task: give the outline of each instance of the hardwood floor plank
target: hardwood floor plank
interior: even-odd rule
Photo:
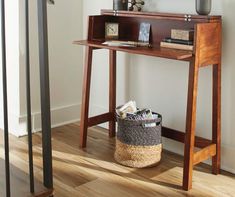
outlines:
[[[29,193],[29,179],[27,174],[19,169],[12,165],[10,166],[11,174],[11,193],[12,197],[31,197],[34,195]],[[37,180],[35,180],[35,194],[37,194],[37,197],[42,197],[49,196],[49,194],[52,194],[52,191],[48,190],[47,189],[43,187],[42,183],[41,183]],[[4,176],[4,160],[2,159],[0,159],[0,196],[3,197],[5,192],[5,186],[4,181],[5,183]]]
[[[55,197],[118,197],[122,196],[129,197],[154,197],[158,196],[177,197],[197,196],[200,197],[235,196],[235,176],[229,173],[224,172],[220,175],[213,175],[209,166],[205,164],[200,164],[194,168],[193,189],[188,192],[181,190],[183,171],[183,157],[163,150],[162,160],[159,165],[155,167],[142,169],[136,169],[123,166],[116,163],[113,157],[115,146],[115,138],[109,138],[107,130],[96,127],[89,129],[88,134],[87,149],[79,149],[78,145],[79,137],[79,124],[75,123],[59,127],[52,130],[52,135],[53,157]],[[28,173],[27,164],[28,159],[27,154],[27,137],[17,138],[10,136],[11,153],[10,153],[11,163],[18,167],[24,173]],[[35,175],[38,180],[42,180],[41,137],[41,133],[36,133],[33,136],[34,147],[33,145],[35,170]],[[0,156],[3,147],[0,141]],[[1,132],[0,133],[0,139],[2,139]]]

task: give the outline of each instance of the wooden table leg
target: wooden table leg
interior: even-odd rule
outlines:
[[[116,51],[114,50],[110,50],[109,53],[109,66],[110,64],[109,73],[109,113],[110,111],[113,115],[113,120],[111,121],[109,121],[109,137],[115,137],[116,132],[114,131],[116,130],[115,125],[115,117],[116,99]]]
[[[89,110],[90,89],[91,79],[92,60],[93,47],[87,47],[86,50],[85,59],[85,63],[83,79],[83,83],[82,100],[81,118],[80,125],[80,146],[81,148],[85,148],[86,147],[87,137],[88,122]]]
[[[212,112],[212,143],[216,144],[216,155],[212,157],[212,173],[215,174],[219,174],[220,172],[221,149],[221,64],[217,64],[213,65],[213,92],[212,103],[213,107]]]
[[[193,163],[194,152],[195,136],[196,116],[196,103],[197,95],[198,75],[198,70],[199,68],[197,62],[193,59],[190,63],[189,71],[188,88],[187,108],[186,121],[186,127],[185,140],[184,145],[185,143],[184,152],[184,159],[183,180],[183,188],[184,190],[188,190],[192,188],[192,183]]]

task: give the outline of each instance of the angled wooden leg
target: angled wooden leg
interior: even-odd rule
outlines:
[[[193,163],[194,152],[195,136],[196,115],[196,101],[197,95],[198,75],[198,65],[193,59],[190,63],[189,71],[188,88],[187,108],[186,123],[185,143],[184,152],[184,159],[183,180],[183,188],[184,190],[188,190],[192,188],[192,183]]]
[[[109,71],[109,113],[110,111],[113,115],[113,120],[111,121],[109,121],[109,137],[114,137],[116,132],[115,131],[115,117],[116,99],[116,51],[114,50],[110,50],[109,53],[109,61],[110,66]]]
[[[215,174],[219,174],[220,172],[221,149],[221,64],[215,64],[217,65],[213,65],[213,90],[212,107],[213,105],[212,112],[212,141],[215,145],[216,143],[216,155],[212,157],[212,173]]]
[[[80,125],[80,146],[81,148],[85,148],[86,147],[87,137],[88,122],[89,110],[90,89],[91,79],[92,60],[92,56],[93,48],[91,47],[87,47],[86,50],[85,59],[85,63],[83,79],[83,83],[82,100],[81,118]]]

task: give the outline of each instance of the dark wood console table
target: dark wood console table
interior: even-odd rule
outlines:
[[[133,12],[123,11],[115,12],[112,10],[102,10],[101,15],[93,16],[89,16],[88,35],[87,40],[75,41],[75,44],[86,46],[86,52],[84,74],[81,118],[80,135],[80,147],[86,147],[87,133],[87,128],[105,122],[109,122],[109,137],[115,137],[115,118],[116,96],[116,51],[121,51],[129,53],[185,61],[189,62],[188,93],[187,104],[186,125],[185,133],[168,128],[163,127],[162,136],[181,142],[185,144],[184,153],[183,186],[184,191],[192,188],[192,178],[193,166],[211,157],[212,157],[212,172],[217,175],[220,171],[220,157],[221,153],[220,149],[221,139],[221,16],[208,16],[175,14],[140,12]],[[92,64],[92,55],[93,51],[99,49],[109,49],[109,59],[110,63],[109,68],[110,77],[109,84],[109,112],[93,117],[88,118],[90,91],[91,74]],[[212,129],[212,140],[210,140],[195,136],[196,114],[196,105],[199,68],[209,65],[212,65],[213,79],[213,90]],[[116,47],[103,45],[105,34],[105,22],[119,22],[119,39],[137,41],[138,39],[139,24],[142,22],[147,22],[151,24],[151,40],[152,48],[140,47],[129,48],[125,47]],[[194,51],[189,51],[170,49],[160,47],[160,41],[165,37],[169,37],[172,28],[177,29],[194,29]],[[195,146],[201,149],[198,151],[194,150]]]

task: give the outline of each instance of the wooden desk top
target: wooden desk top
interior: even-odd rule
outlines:
[[[78,41],[74,41],[73,43],[78,45],[82,45],[89,46],[102,49],[108,49],[125,52],[133,54],[137,54],[165,58],[178,60],[187,61],[193,56],[193,52],[191,51],[180,50],[164,48],[160,47],[147,48],[149,47],[126,47],[108,46],[103,44],[102,45],[103,41],[92,41],[84,40],[80,40]]]

